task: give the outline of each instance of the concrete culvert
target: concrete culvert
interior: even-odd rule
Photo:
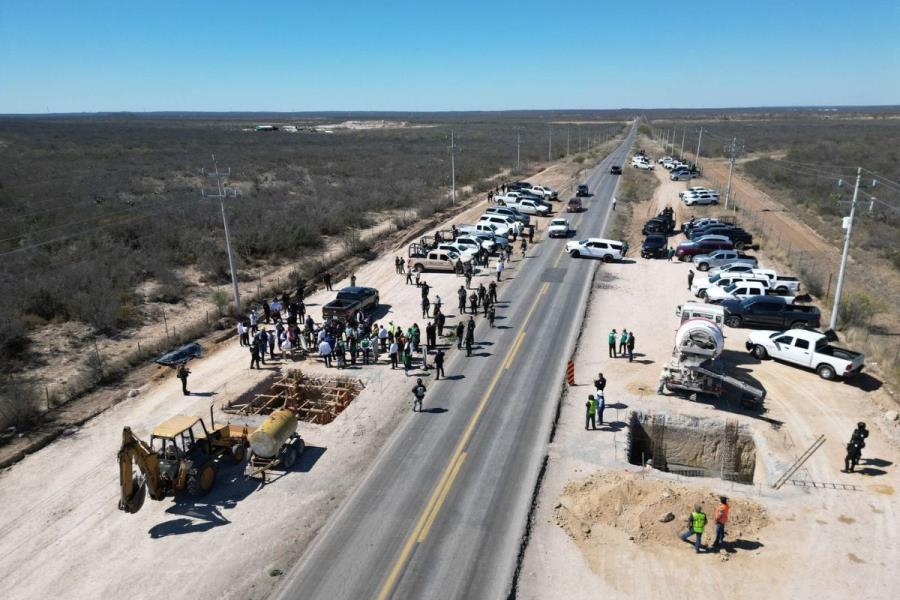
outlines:
[[[711,477],[748,484],[753,483],[756,460],[756,447],[750,433],[735,421],[633,411],[630,415],[627,439],[627,454],[629,463],[637,465],[648,465],[660,470],[686,476]]]

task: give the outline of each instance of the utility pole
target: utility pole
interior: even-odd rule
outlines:
[[[451,159],[451,174],[452,196],[452,202],[455,206],[456,199],[455,180],[455,155],[457,147],[454,141],[454,133],[455,132],[451,131],[451,145],[448,147]]]
[[[836,328],[840,302],[845,275],[846,267],[849,251],[851,237],[861,177],[861,166],[857,172],[857,176],[853,195],[849,217],[844,220],[846,232],[838,279],[837,281],[829,328],[833,330]]]
[[[517,133],[517,150],[516,171],[518,172],[520,168],[520,135],[521,134]]]
[[[201,171],[205,175],[216,180],[217,185],[217,189],[215,193],[207,193],[205,189],[201,187],[201,195],[206,198],[217,199],[220,201],[228,258],[233,288],[234,300],[236,315],[241,313],[241,306],[238,283],[235,270],[233,254],[227,218],[224,201],[227,197],[237,197],[240,191],[235,188],[229,188],[224,185],[224,181],[230,176],[230,168],[224,173],[218,170],[217,162],[214,155],[211,156],[214,164],[214,171],[211,173],[206,172],[205,168]]]
[[[566,155],[568,156],[570,152],[570,128],[567,127],[567,132],[566,151]]]
[[[699,133],[698,139],[697,150],[695,154],[695,165],[699,170],[699,163],[700,153],[702,138],[703,129],[701,126]]]
[[[685,140],[686,128],[683,127],[682,138],[680,155],[680,159],[683,160],[684,158],[684,150]]]
[[[552,161],[552,126],[548,125],[548,161]]]
[[[724,207],[727,211],[729,204],[729,202],[732,190],[733,172],[735,164],[736,144],[736,136],[732,141],[730,151],[730,164],[728,180],[725,198],[725,203]]]

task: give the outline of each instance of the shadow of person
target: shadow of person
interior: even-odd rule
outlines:
[[[890,461],[878,458],[863,458],[861,463],[867,466],[884,467],[891,466],[893,463]]]
[[[867,476],[880,476],[886,474],[886,470],[869,467],[864,467],[853,471],[856,473]]]
[[[747,540],[738,538],[730,541],[724,541],[721,547],[731,554],[741,551],[750,551],[758,549],[765,546],[761,542],[753,540]],[[715,551],[715,548],[710,548],[710,550]]]
[[[426,413],[435,414],[442,414],[447,412],[449,411],[445,408],[439,407],[432,407],[434,408],[430,408],[424,409],[418,412]]]

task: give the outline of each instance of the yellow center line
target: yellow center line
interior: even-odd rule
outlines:
[[[491,381],[476,410],[469,422],[451,458],[413,530],[405,542],[378,595],[376,600],[385,600],[390,594],[416,543],[424,541],[432,524],[436,518],[443,503],[462,464],[465,448],[504,370],[500,368]],[[542,286],[520,327],[521,329],[502,364],[510,362],[517,348],[516,341],[520,345],[525,333],[524,329],[539,301],[550,286],[546,281]]]
[[[464,451],[459,456],[447,480],[444,485],[439,497],[423,527],[420,534],[417,539],[417,543],[421,544],[426,540],[432,526],[456,478],[467,455]]]
[[[504,369],[508,369],[511,365],[513,361],[524,338],[525,331],[523,330],[519,332],[519,333],[510,348],[510,350],[501,368]]]

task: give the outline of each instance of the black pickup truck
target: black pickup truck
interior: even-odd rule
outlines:
[[[371,311],[379,305],[379,291],[373,287],[345,287],[338,292],[336,298],[322,307],[323,318],[330,318],[342,321],[352,321],[360,311]]]
[[[728,327],[757,326],[780,330],[805,328],[814,330],[820,326],[820,312],[817,307],[804,305],[788,304],[785,300],[769,296],[760,296],[741,300],[724,300],[721,304],[725,309],[724,322]]]

